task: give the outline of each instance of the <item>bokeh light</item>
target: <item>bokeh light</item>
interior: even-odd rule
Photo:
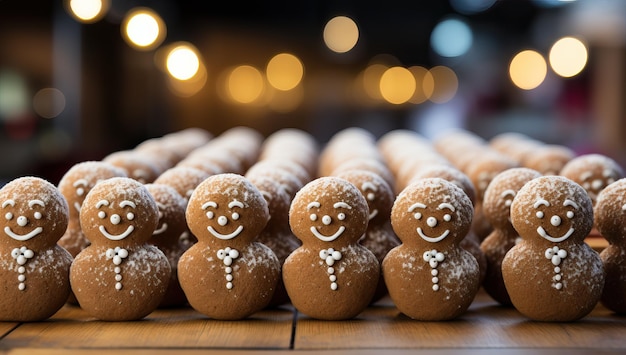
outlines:
[[[280,53],[272,58],[268,63],[266,69],[266,76],[270,85],[279,90],[286,91],[293,89],[301,82],[304,72],[304,68],[301,61],[294,54],[284,53]]]
[[[324,41],[327,47],[333,51],[339,53],[344,53],[349,51],[354,48],[359,38],[359,30],[355,21],[348,17],[344,16],[337,16],[328,21],[324,29],[323,34]]]
[[[572,77],[580,73],[585,68],[588,58],[588,54],[587,49],[584,43],[578,39],[571,37],[565,37],[558,40],[551,48],[549,55],[549,59],[550,65],[556,74],[563,77]]]
[[[32,102],[34,111],[40,116],[44,118],[53,118],[58,116],[64,111],[66,103],[65,95],[58,88],[45,88],[38,91],[33,98],[33,102]]]
[[[12,70],[2,70],[0,73],[0,120],[9,121],[16,120],[28,110],[29,102],[29,92],[26,80],[24,77],[17,72]]]
[[[110,0],[66,0],[66,10],[77,20],[84,23],[92,23],[101,19],[107,12],[110,4]]]
[[[402,104],[407,102],[414,94],[416,87],[415,79],[412,73],[407,68],[396,66],[388,69],[383,73],[380,79],[380,92],[383,98],[388,102],[394,104]]]
[[[389,67],[384,64],[377,63],[369,65],[364,71],[363,74],[363,86],[366,93],[369,97],[375,100],[383,100],[380,89],[380,84],[381,78],[383,74]]]
[[[545,79],[547,72],[547,65],[545,60],[541,54],[533,50],[525,50],[520,52],[511,60],[509,68],[509,75],[513,83],[518,87],[525,90],[530,90],[539,86]]]
[[[457,57],[466,53],[470,48],[473,42],[473,37],[472,30],[466,22],[460,19],[454,18],[448,18],[438,23],[432,31],[430,39],[431,46],[436,53],[444,57]]]
[[[432,102],[440,104],[450,101],[456,94],[458,90],[459,83],[457,75],[451,68],[444,66],[437,66],[430,69],[424,77],[423,86],[424,93],[429,99]]]
[[[458,12],[466,15],[479,13],[488,10],[497,0],[450,0],[450,5]]]
[[[414,104],[420,104],[424,102],[430,98],[434,89],[434,83],[432,83],[432,76],[426,68],[419,66],[413,66],[408,68],[408,69],[415,78],[416,86],[415,91],[411,98],[407,101]],[[431,78],[431,86],[428,93],[424,90],[424,81],[427,75]]]
[[[166,34],[166,27],[164,22],[158,14],[152,10],[147,8],[135,8],[127,13],[122,24],[121,29],[123,37],[129,45],[137,49],[144,50],[150,50],[160,45],[165,38]]]
[[[166,67],[169,74],[176,79],[181,80],[188,80],[198,73],[200,66],[200,61],[199,56],[194,48],[189,44],[179,44],[169,51],[166,58]]]
[[[255,67],[248,65],[241,65],[233,69],[227,77],[226,83],[229,95],[236,102],[244,104],[250,104],[260,99],[263,93],[265,85],[262,73]]]

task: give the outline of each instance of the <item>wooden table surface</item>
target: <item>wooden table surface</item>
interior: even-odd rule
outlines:
[[[530,321],[513,309],[498,306],[487,294],[481,291],[466,314],[456,320],[443,322],[421,322],[412,320],[399,313],[387,297],[367,309],[355,319],[346,321],[323,321],[311,319],[296,312],[290,307],[262,311],[243,321],[223,321],[211,320],[189,308],[157,310],[141,321],[127,322],[104,322],[93,319],[76,306],[66,305],[49,320],[35,323],[0,323],[0,352],[10,354],[101,354],[105,353],[160,354],[202,353],[259,354],[285,351],[296,353],[355,354],[400,354],[420,352],[480,354],[501,353],[505,350],[510,353],[536,353],[615,352],[626,351],[626,317],[617,316],[599,304],[591,314],[579,321],[567,323],[545,323]]]

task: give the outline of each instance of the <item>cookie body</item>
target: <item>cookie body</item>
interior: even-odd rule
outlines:
[[[0,320],[19,322],[40,321],[48,318],[58,311],[65,303],[70,293],[69,282],[69,270],[73,257],[63,248],[56,244],[68,226],[69,212],[67,202],[54,185],[42,179],[34,177],[22,177],[7,183],[0,191],[0,206],[3,216],[0,220],[0,287],[3,291],[0,301]]]
[[[593,212],[591,200],[583,188],[569,179],[559,176],[544,176],[529,181],[518,192],[511,205],[511,222],[522,239],[518,244],[509,250],[502,262],[502,274],[507,291],[515,308],[531,319],[542,321],[572,321],[583,317],[590,312],[600,299],[605,277],[602,262],[598,254],[583,241],[593,226]]]

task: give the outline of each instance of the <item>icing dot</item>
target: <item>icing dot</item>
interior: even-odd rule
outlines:
[[[214,212],[210,211],[209,210],[206,214],[207,218],[209,219],[213,219],[214,217]]]
[[[332,282],[330,286],[331,289],[333,290],[337,290],[338,286],[336,282]]]
[[[233,260],[230,256],[226,256],[223,261],[224,265],[229,266],[232,264]]]
[[[226,275],[226,280],[228,281],[232,281],[233,279],[233,275],[229,273]]]
[[[78,188],[76,192],[77,195],[79,196],[83,196],[85,192],[84,188],[80,187],[82,188]]]
[[[560,273],[561,270],[560,267],[556,266],[554,269],[555,274],[556,273]]]
[[[449,214],[445,214],[443,218],[444,220],[448,222],[449,221],[451,220],[451,215]]]
[[[435,284],[432,286],[433,291],[438,291],[439,289],[439,285]]]
[[[238,220],[240,216],[239,214],[235,212],[235,213],[232,214],[232,219],[234,220]]]
[[[317,215],[315,214],[311,214],[310,216],[310,220],[312,221],[316,221],[317,219]]]
[[[26,278],[24,274],[19,274],[18,277],[18,281],[22,282],[25,281]]]
[[[431,216],[427,220],[427,225],[432,228],[436,226],[437,226],[437,220],[436,218]]]
[[[226,284],[226,288],[228,289],[232,289],[233,287],[233,286],[232,282],[227,282]]]
[[[21,292],[22,291],[25,289],[25,284],[23,283],[19,283],[18,288]]]
[[[541,219],[542,218],[544,217],[544,213],[541,211],[539,211],[536,213],[536,217]]]
[[[370,192],[371,193],[368,193],[366,198],[368,199],[366,200],[373,201],[375,198],[375,194]]]
[[[554,276],[554,280],[556,281],[560,281],[562,277],[560,274],[558,274]]]
[[[604,184],[602,180],[598,179],[597,179],[593,181],[592,184],[593,189],[597,190],[601,188]]]
[[[337,219],[343,221],[345,218],[345,214],[343,213],[339,213]]]
[[[560,283],[556,283],[554,287],[558,290],[561,290],[563,286],[562,283],[558,282]]]
[[[42,218],[42,214],[39,212],[35,212],[34,214],[34,218],[38,220]]]
[[[322,218],[322,223],[325,225],[329,225],[332,221],[331,217],[327,215],[324,215]]]
[[[116,290],[121,290],[122,288],[122,284],[121,282],[117,282],[115,285]]]
[[[429,260],[429,264],[431,268],[435,268],[439,265],[438,264],[437,260],[433,258]]]
[[[122,280],[122,275],[118,274],[115,275],[115,280],[119,282],[120,281]]]
[[[19,218],[18,216],[17,223],[18,225],[23,227],[24,226],[29,222],[25,216],[20,216]]]
[[[438,274],[438,270],[436,269],[432,269],[431,271],[431,275],[433,276],[437,276]]]
[[[5,215],[5,217],[7,220],[11,220],[13,218],[13,214],[11,212],[7,212]]]
[[[574,217],[574,212],[570,211],[569,210],[566,214],[567,218],[568,218],[570,219]]]
[[[327,270],[327,271],[329,274],[333,274],[334,273],[334,269],[333,267],[329,267]]]
[[[435,254],[435,258],[438,262],[442,262],[445,258],[444,254],[442,253],[437,253]]]
[[[120,223],[121,221],[121,217],[119,215],[115,214],[113,214],[110,218],[110,222],[114,225],[116,225]]]
[[[329,279],[331,282],[335,282],[337,279],[336,275],[331,275],[330,274]]]
[[[420,220],[422,216],[422,214],[418,212],[414,214],[414,218],[418,220]]]
[[[127,219],[129,220],[133,220],[135,216],[134,215],[134,214],[129,212],[127,215]]]
[[[224,226],[228,223],[228,219],[224,216],[220,216],[219,218],[218,216],[218,223],[220,226]]]
[[[24,266],[20,266],[19,268],[18,266],[18,273],[25,273],[25,268]]]
[[[114,272],[117,274],[119,274],[121,272],[121,268],[118,266],[114,268]]]
[[[228,266],[230,267],[226,267],[225,270],[225,272],[228,274],[232,273],[232,267]]]
[[[559,226],[561,223],[561,218],[559,216],[555,215],[551,217],[550,221],[553,226]]]
[[[433,277],[432,279],[432,283],[434,284],[438,283],[439,280],[438,277]]]
[[[506,207],[510,207],[512,203],[512,200],[509,200],[507,199],[504,204],[505,204]]]

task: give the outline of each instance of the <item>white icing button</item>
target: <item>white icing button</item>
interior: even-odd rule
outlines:
[[[18,286],[18,288],[21,292],[22,291],[25,289],[25,285],[24,283],[20,283]]]
[[[556,273],[560,273],[561,270],[560,267],[559,268],[558,266],[554,268],[554,272]]]
[[[431,271],[431,275],[433,276],[437,276],[438,274],[438,270],[436,269],[432,269]]]
[[[118,274],[121,272],[121,268],[119,267],[115,267],[114,270],[115,273]]]
[[[227,282],[226,284],[226,288],[228,289],[232,289],[233,287],[233,286],[232,282]]]
[[[228,256],[226,257],[225,257],[223,261],[224,265],[229,266],[231,265],[233,260],[232,259],[232,258]]]
[[[435,284],[432,286],[433,291],[438,291],[439,289],[439,285]]]
[[[332,282],[330,286],[332,290],[337,290],[338,286],[336,282]]]
[[[557,290],[561,290],[562,288],[562,283],[557,283],[556,282],[555,287]]]
[[[429,260],[429,265],[432,267],[430,268],[435,268],[439,265],[438,264],[437,260],[433,258]]]
[[[330,274],[329,279],[331,282],[335,282],[337,279],[336,275],[331,275]]]
[[[25,281],[26,278],[24,274],[19,274],[18,277],[18,281],[22,282]]]
[[[333,274],[334,273],[334,269],[333,267],[329,267],[327,270],[327,271],[329,274]]]
[[[225,270],[226,273],[228,274],[232,273],[232,267],[226,267]]]
[[[115,275],[115,280],[119,282],[120,281],[122,280],[122,275],[118,274]]]
[[[233,275],[231,274],[227,274],[226,276],[226,280],[228,281],[232,281],[233,279]]]
[[[561,276],[562,275],[558,274],[554,276],[554,280],[556,281],[560,281],[561,280]]]
[[[121,282],[117,282],[115,285],[116,290],[120,290],[122,289],[122,285]]]
[[[437,282],[438,284],[439,279],[438,281],[438,277],[433,277],[432,279],[432,283],[436,284]]]
[[[20,266],[19,268],[18,266],[18,273],[25,273],[25,271],[26,271],[24,266]]]

